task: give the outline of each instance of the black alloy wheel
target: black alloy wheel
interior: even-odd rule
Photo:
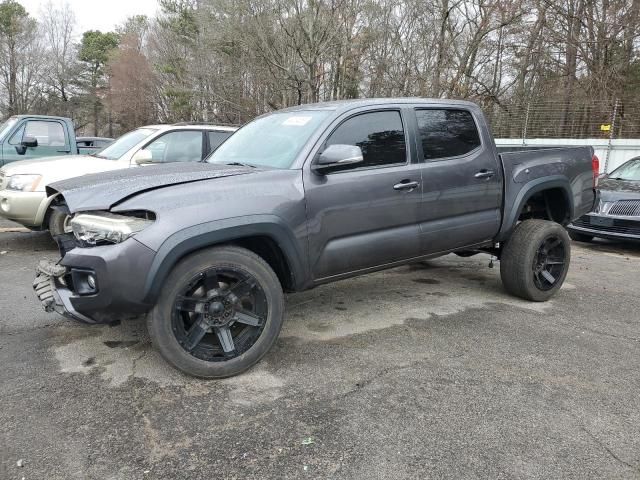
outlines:
[[[172,328],[178,342],[185,350],[195,357],[208,362],[224,361],[237,357],[253,346],[265,327],[268,309],[265,293],[253,276],[239,268],[227,267],[213,268],[200,273],[189,282],[175,299],[172,320]]]
[[[553,233],[545,238],[537,250],[532,267],[535,286],[544,292],[553,288],[559,278],[564,278],[565,262],[566,254],[564,244],[561,238]]]
[[[561,287],[564,282],[570,265],[571,247],[571,242],[567,232],[563,226],[552,221],[537,219],[524,220],[516,226],[502,249],[500,256],[500,273],[504,287],[510,294],[527,300],[540,302],[550,299]]]
[[[278,337],[284,318],[284,297],[278,277],[267,262],[253,252],[237,246],[218,246],[202,250],[185,257],[173,269],[164,281],[156,304],[149,315],[147,323],[152,342],[166,361],[176,368],[187,374],[203,378],[223,378],[239,374],[254,365],[267,353]]]

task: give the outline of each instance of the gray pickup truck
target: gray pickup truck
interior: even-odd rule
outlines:
[[[60,206],[72,213],[72,234],[58,236],[62,260],[41,263],[33,286],[45,308],[88,323],[102,323],[147,313],[151,339],[165,359],[180,370],[199,377],[220,378],[238,374],[259,361],[277,339],[284,317],[283,291],[294,292],[353,276],[455,252],[464,256],[484,251],[499,258],[504,287],[511,294],[532,301],[546,301],[561,288],[570,263],[570,241],[564,226],[593,208],[597,161],[588,147],[498,153],[481,109],[471,102],[419,99],[370,99],[304,105],[261,116],[240,129],[209,158],[207,164],[178,164],[84,176],[48,186]]]

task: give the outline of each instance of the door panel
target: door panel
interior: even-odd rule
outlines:
[[[418,152],[423,160],[422,171],[423,193],[419,216],[422,254],[428,254],[481,243],[491,240],[499,230],[501,218],[502,186],[502,172],[492,149],[487,147],[487,138],[484,143],[470,112],[459,110],[434,109],[417,111]]]
[[[70,153],[69,139],[67,137],[64,126],[61,122],[50,120],[26,120],[7,140],[3,146],[3,156],[5,162],[47,157],[65,155]],[[16,149],[25,137],[35,137],[38,141],[38,147],[28,147],[23,155],[18,154]]]
[[[392,187],[405,180],[420,181],[420,169],[415,166],[405,166],[385,168],[336,174],[320,177],[310,172],[306,173],[305,184],[308,211],[313,214],[309,219],[309,244],[312,271],[316,279],[363,269],[417,256],[420,248],[419,229],[417,223],[417,212],[420,205],[420,188],[413,191],[398,191]]]
[[[408,163],[409,153],[399,110],[388,110],[381,112],[361,113],[346,120],[333,131],[322,147],[332,144],[357,145],[363,150],[364,166],[319,176],[306,167],[304,174],[305,190],[308,215],[310,266],[315,280],[378,266],[416,256],[420,250],[419,228],[417,224],[417,215],[421,200],[421,165]],[[410,182],[416,182],[417,186],[403,187]]]

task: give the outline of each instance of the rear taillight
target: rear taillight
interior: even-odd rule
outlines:
[[[593,188],[597,188],[598,184],[598,180],[600,172],[599,173],[600,167],[600,162],[598,157],[594,154],[592,157],[592,162],[593,184]]]

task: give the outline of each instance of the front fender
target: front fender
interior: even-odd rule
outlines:
[[[150,268],[146,279],[144,291],[144,302],[155,303],[164,282],[169,273],[179,260],[190,253],[211,246],[249,237],[260,236],[266,236],[275,241],[284,254],[287,263],[293,278],[293,284],[299,289],[309,282],[309,270],[303,247],[300,241],[282,219],[274,215],[252,215],[208,222],[183,229],[173,234],[166,239],[159,248]]]

